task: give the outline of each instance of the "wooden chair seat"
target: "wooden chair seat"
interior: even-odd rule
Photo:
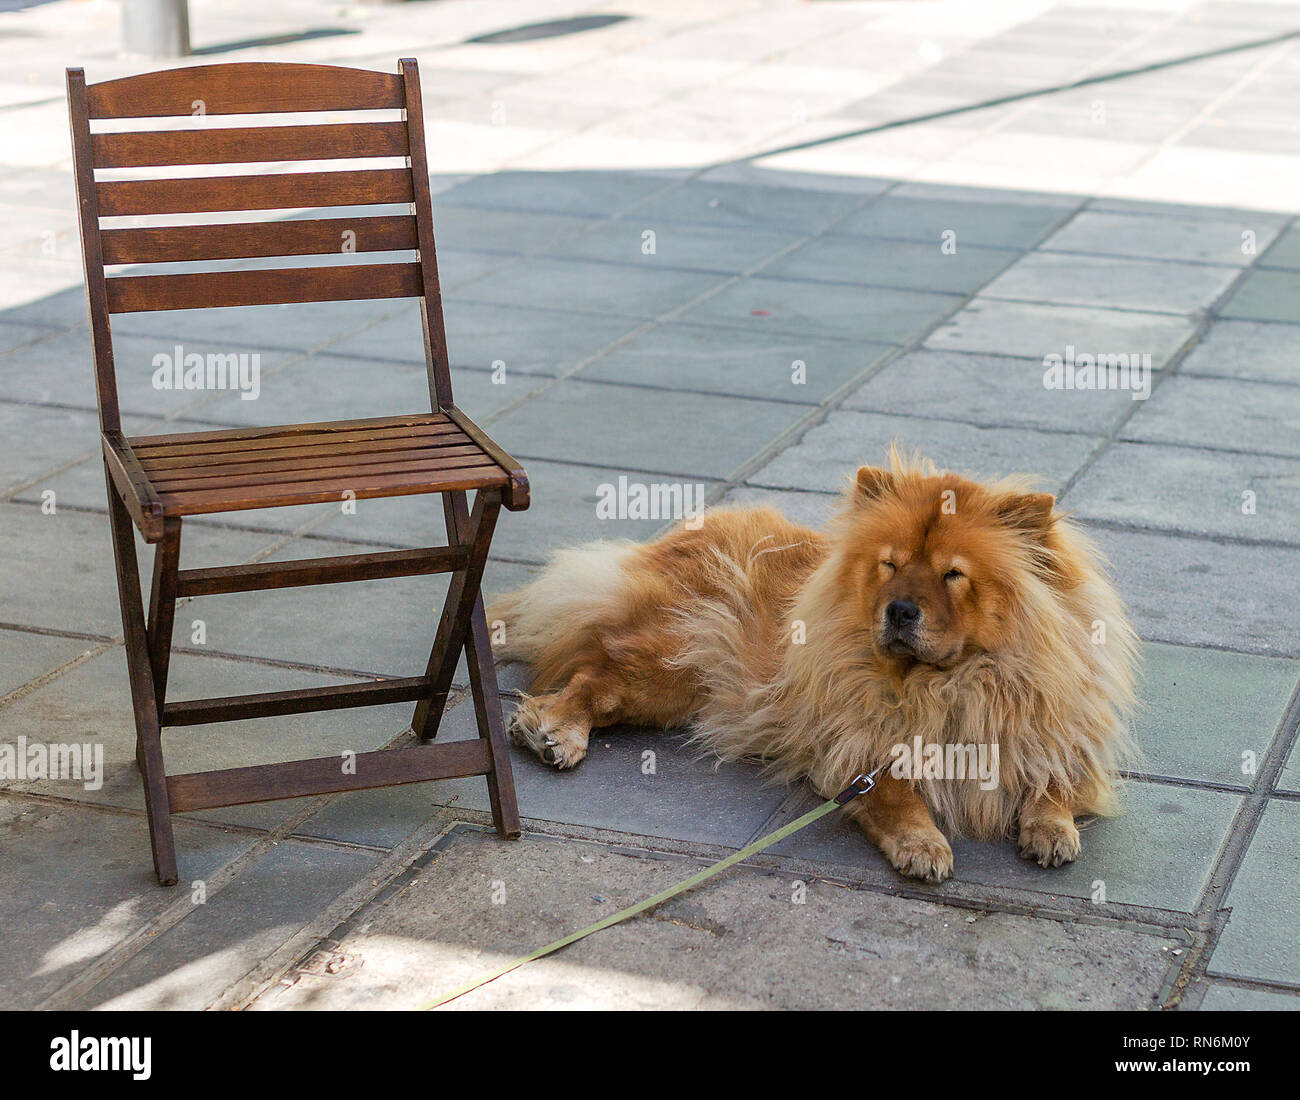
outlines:
[[[500,452],[459,409],[428,413],[312,424],[145,436],[122,437],[121,470],[138,470],[137,477],[122,479],[140,511],[143,530],[164,518],[335,501],[420,494],[462,490],[501,489],[505,507],[515,511],[527,506],[528,490],[499,459]]]

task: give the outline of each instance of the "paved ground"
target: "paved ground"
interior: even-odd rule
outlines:
[[[501,522],[488,588],[517,585],[559,544],[596,536],[645,538],[662,522],[596,518],[602,483],[700,483],[712,501],[766,500],[820,523],[842,475],[898,438],[959,469],[1037,472],[1105,546],[1147,646],[1138,735],[1148,760],[1129,787],[1127,815],[1089,828],[1079,863],[1054,872],[1020,862],[1012,845],[956,843],[957,876],[940,888],[901,881],[856,833],[831,819],[694,895],[476,993],[470,1006],[1063,1006],[1296,1007],[1300,1002],[1300,765],[1289,762],[1300,716],[1300,372],[1300,125],[1300,13],[1286,3],[792,3],[728,0],[610,4],[421,2],[381,8],[193,2],[199,60],[311,59],[390,68],[399,54],[421,58],[457,399],[530,469],[535,505]],[[484,833],[484,784],[466,780],[188,815],[177,827],[184,889],[152,886],[109,551],[60,82],[64,64],[84,64],[92,81],[150,67],[114,56],[117,5],[98,0],[0,13],[0,253],[0,742],[102,743],[105,782],[5,781],[0,794],[0,987],[9,1006],[412,1006],[506,958],[589,922],[798,815],[807,794],[759,786],[752,770],[691,759],[678,736],[612,729],[570,775],[515,757],[528,839],[513,846]],[[363,304],[124,317],[115,327],[124,412],[132,432],[404,412],[426,400],[415,311]],[[178,612],[175,696],[283,688],[422,666],[441,586],[426,578],[306,592],[197,598]],[[186,566],[424,544],[441,535],[435,511],[389,501],[230,516],[186,524]],[[172,771],[375,748],[407,737],[406,707],[169,733]],[[187,350],[260,353],[261,398],[152,389],[152,357],[181,341]],[[1152,393],[1045,389],[1044,356],[1077,352],[1150,354]],[[630,17],[593,30],[532,41],[467,42],[528,21],[603,13]],[[473,736],[467,703],[458,700],[447,736]],[[1132,75],[1048,94],[1043,90],[1119,70]]]

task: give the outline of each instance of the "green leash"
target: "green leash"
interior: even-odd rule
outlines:
[[[733,854],[651,897],[496,969],[449,993],[418,1006],[417,1011],[431,1010],[460,997],[530,962],[553,953],[599,931],[624,921],[692,888],[724,870],[756,854],[813,823],[837,808],[870,791],[875,785],[875,777],[882,768],[877,768],[874,772],[857,776],[845,790],[802,816]]]

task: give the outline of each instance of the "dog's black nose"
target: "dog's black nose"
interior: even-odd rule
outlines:
[[[915,603],[905,600],[893,600],[886,606],[886,618],[889,625],[897,630],[903,630],[912,626],[919,620],[922,611]]]

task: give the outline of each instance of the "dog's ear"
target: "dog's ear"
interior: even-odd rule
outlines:
[[[859,505],[880,498],[893,489],[894,482],[893,474],[885,469],[876,467],[865,466],[858,468],[853,499],[855,504]]]
[[[1028,534],[1038,536],[1046,535],[1054,520],[1055,497],[1048,493],[1018,493],[1009,494],[1001,499],[997,506],[997,514],[1008,526]]]

